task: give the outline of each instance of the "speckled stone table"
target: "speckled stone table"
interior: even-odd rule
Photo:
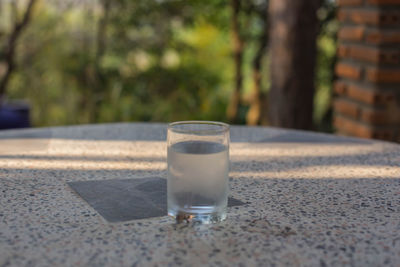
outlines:
[[[400,266],[400,146],[396,144],[297,131],[257,127],[231,127],[231,149],[230,196],[247,204],[228,208],[228,221],[212,225],[174,224],[174,220],[166,216],[110,223],[69,186],[70,182],[166,177],[166,124],[115,124],[6,131],[0,132],[0,266],[195,266],[202,265],[225,266],[341,266]]]

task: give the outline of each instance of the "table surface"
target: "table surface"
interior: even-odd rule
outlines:
[[[205,264],[226,266],[237,265],[247,266],[262,265],[310,265],[397,266],[400,262],[400,146],[396,144],[305,132],[261,127],[231,127],[231,147],[230,196],[248,204],[228,208],[228,219],[224,222],[212,225],[174,224],[174,220],[168,216],[114,223],[108,222],[68,186],[67,182],[98,180],[125,179],[144,177],[166,177],[166,124],[133,123],[129,124],[111,124],[4,131],[0,133],[0,265],[25,266],[95,266],[176,265],[193,266]]]

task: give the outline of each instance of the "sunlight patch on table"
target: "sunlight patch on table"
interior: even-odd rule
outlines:
[[[246,177],[246,178],[269,179],[320,179],[335,179],[378,178],[400,178],[400,167],[373,166],[353,165],[333,165],[329,166],[313,166],[280,171],[233,171],[229,173],[232,178],[241,178]]]

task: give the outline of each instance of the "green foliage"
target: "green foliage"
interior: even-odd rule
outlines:
[[[13,74],[7,93],[9,98],[28,98],[32,104],[32,118],[35,126],[42,126],[119,121],[170,121],[192,119],[225,121],[226,108],[233,85],[233,63],[231,58],[230,9],[228,0],[203,1],[199,0],[184,0],[162,1],[158,0],[138,1],[124,0],[110,1],[108,14],[105,9],[106,0],[102,0],[91,4],[75,2],[61,7],[53,2],[41,0],[36,7],[31,23],[22,37],[17,48],[17,71]],[[318,86],[315,120],[318,124],[322,121],[330,101],[331,65],[336,45],[331,34],[324,30],[324,34],[319,40],[320,55],[316,82]],[[244,36],[247,42],[244,64],[244,99],[251,93],[252,84],[251,73],[251,63],[257,47],[256,38],[262,30],[262,25],[257,17],[250,12],[242,20],[246,30]],[[0,11],[0,32],[6,33],[9,26],[9,10],[3,7]],[[104,43],[101,43],[99,26],[102,19],[105,24]],[[267,74],[263,79],[264,89],[269,85]],[[5,41],[5,34],[0,34],[0,45]],[[240,111],[245,118],[247,108]],[[104,53],[99,49],[104,44]],[[264,64],[265,72],[268,66]]]
[[[334,76],[334,65],[336,61],[336,34],[339,26],[337,21],[335,20],[336,8],[335,3],[329,0],[325,0],[318,13],[321,24],[320,34],[317,43],[318,55],[315,82],[316,80],[316,91],[314,101],[314,123],[318,131],[331,132],[333,131],[332,124],[332,88]]]

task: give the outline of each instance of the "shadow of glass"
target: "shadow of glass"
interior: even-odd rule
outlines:
[[[133,220],[167,216],[167,180],[159,177],[148,177],[136,179],[119,179],[103,180],[85,181],[69,182],[68,185],[76,192],[91,206],[109,222],[123,222]],[[228,206],[233,206],[244,205],[242,201],[230,197],[228,200]]]

